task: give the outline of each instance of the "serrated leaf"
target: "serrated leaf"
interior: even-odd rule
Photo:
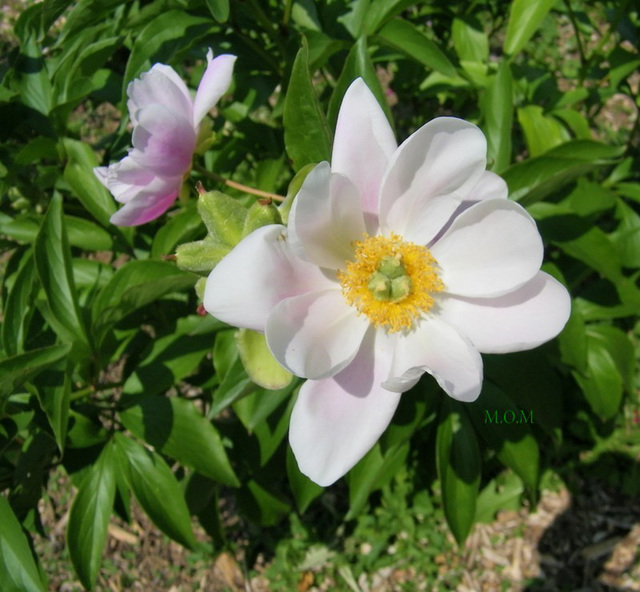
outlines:
[[[5,497],[0,495],[0,533],[0,578],[4,592],[45,592],[47,587],[40,577],[40,572],[32,554],[28,542],[14,513]]]
[[[115,462],[112,443],[107,443],[95,463],[89,467],[71,506],[67,528],[67,545],[74,568],[82,584],[88,589],[92,589],[96,582],[108,531],[108,526],[114,503],[116,482],[115,473]]]
[[[238,486],[239,482],[231,466],[219,434],[212,424],[196,408],[193,403],[176,397],[157,397],[142,398],[136,404],[120,412],[120,419],[127,429],[163,453],[196,470],[206,476],[225,485]]]
[[[192,530],[191,519],[183,493],[176,478],[162,457],[152,451],[145,448],[130,438],[117,432],[115,438],[119,459],[118,466],[123,471],[128,484],[141,506],[158,528],[174,540],[188,548],[193,548],[196,542]]]

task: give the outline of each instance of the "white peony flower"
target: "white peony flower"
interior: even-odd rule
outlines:
[[[366,454],[390,423],[401,394],[414,386],[425,372],[432,375],[449,396],[462,401],[473,401],[480,393],[483,378],[481,353],[501,353],[531,349],[559,334],[570,314],[570,296],[561,284],[540,269],[544,249],[535,223],[523,207],[508,200],[506,183],[496,175],[486,171],[486,140],[478,127],[457,118],[438,118],[423,126],[398,147],[384,113],[361,78],[347,89],[338,117],[331,165],[322,162],[308,175],[291,209],[288,228],[281,225],[264,226],[246,237],[213,269],[206,283],[204,306],[209,313],[230,324],[264,332],[273,356],[288,370],[305,379],[291,416],[290,443],[302,472],[321,485],[329,485],[345,474]]]

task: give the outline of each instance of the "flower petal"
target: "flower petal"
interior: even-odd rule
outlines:
[[[219,56],[213,59],[213,52],[209,49],[207,56],[208,65],[204,73],[196,93],[193,109],[193,124],[196,128],[204,117],[215,105],[230,86],[233,69],[236,56],[225,54]]]
[[[327,289],[333,287],[335,283],[326,278],[316,267],[301,260],[292,253],[288,243],[286,228],[280,225],[269,225],[257,229],[234,247],[211,272],[206,281],[203,303],[206,311],[223,321],[236,326],[264,332],[268,316],[275,306],[285,299],[311,291]]]
[[[526,210],[516,203],[506,200],[497,199],[479,202],[466,210],[456,217],[447,231],[431,248],[431,252],[438,262],[442,270],[441,277],[447,293],[469,297],[493,297],[512,291],[533,278],[540,268],[543,256],[543,245],[535,223]]]
[[[165,176],[183,175],[190,167],[196,143],[196,134],[190,121],[182,114],[171,111],[162,105],[152,104],[142,108],[138,113],[139,121],[133,132],[132,143],[134,147],[129,156],[141,165],[151,170],[158,175]]]
[[[323,162],[316,166],[307,177],[295,199],[289,217],[290,239],[292,247],[299,256],[322,267],[333,269],[342,268],[347,260],[351,259],[353,255],[352,241],[361,239],[365,231],[365,227],[359,195],[354,185],[344,176],[331,173],[328,162]]]
[[[505,181],[498,175],[489,171],[484,171],[477,184],[471,190],[465,199],[469,201],[479,201],[493,199],[508,199],[508,187]]]
[[[425,212],[429,202],[438,196],[449,196],[459,202],[465,199],[472,188],[478,183],[486,165],[486,138],[475,125],[456,118],[442,117],[433,120],[423,126],[402,143],[394,155],[383,181],[380,203],[380,222],[384,230],[393,231],[411,240],[417,239],[418,230],[414,230],[416,225],[420,225],[420,233],[424,233],[425,222],[428,218]],[[441,227],[434,224],[424,242],[429,242]]]
[[[384,388],[399,392],[405,392],[415,385],[425,371],[433,376],[446,393],[457,400],[468,402],[476,399],[481,391],[483,375],[482,359],[478,351],[468,339],[460,334],[455,328],[437,317],[431,316],[422,320],[415,330],[405,335],[400,335],[395,338],[393,362],[389,376],[383,383]]]
[[[454,297],[443,297],[439,303],[439,315],[447,322],[456,327],[462,334],[467,335],[481,353],[506,353],[531,349],[557,336],[565,325],[570,315],[571,299],[565,287],[552,277],[543,272],[539,272],[534,278],[515,291],[497,298],[485,299],[469,299]]]
[[[138,125],[138,113],[140,109],[153,104],[161,105],[172,112],[184,115],[190,122],[192,118],[192,101],[188,90],[185,84],[176,72],[169,66],[162,64],[156,64],[147,72],[142,74],[139,79],[133,80],[126,89],[129,99],[127,104],[131,120],[134,125]]]
[[[169,185],[171,191],[180,185],[181,177],[172,178],[158,177],[149,170],[127,156],[119,162],[112,164],[107,167],[94,167],[94,173],[99,180],[111,193],[118,202],[127,203],[142,191],[148,188],[148,193],[167,193]]]
[[[321,292],[312,292],[287,299],[280,303],[269,316],[265,332],[268,345],[275,358],[287,369],[294,374],[305,378],[316,379],[326,378],[339,372],[352,361],[358,350],[369,324],[367,320],[360,316],[346,303],[337,283],[333,289]]]
[[[350,86],[345,93],[338,116],[333,146],[331,166],[332,172],[344,175],[358,188],[362,201],[362,207],[365,212],[377,214],[380,189],[385,170],[397,146],[393,131],[378,101],[362,79],[358,78]]]
[[[379,385],[388,372],[390,352],[383,350],[378,343],[380,335],[370,331],[365,338],[357,356],[349,366],[333,377],[318,381],[309,380],[301,388],[291,415],[289,441],[301,471],[319,485],[329,486],[351,469],[370,449],[389,425],[399,401],[400,394],[387,391]]]
[[[167,185],[164,193],[160,193],[153,191],[145,190],[138,192],[136,196],[131,199],[120,209],[111,216],[110,222],[118,226],[135,226],[145,223],[158,217],[164,213],[174,202],[178,194],[180,186],[179,180],[177,187],[173,190]]]

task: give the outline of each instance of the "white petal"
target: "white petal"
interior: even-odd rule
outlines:
[[[189,119],[182,114],[171,111],[163,106],[155,104],[145,107],[138,112],[139,121],[133,132],[132,143],[134,147],[129,156],[134,160],[158,175],[167,176],[183,175],[190,167],[196,143],[196,134]]]
[[[268,225],[258,229],[243,239],[212,271],[206,281],[203,303],[206,311],[223,321],[238,327],[264,331],[268,316],[276,305],[285,299],[311,291],[331,288],[336,284],[327,279],[316,267],[296,257],[289,247],[286,228],[280,225]]]
[[[424,225],[423,212],[431,200],[438,196],[449,196],[460,202],[466,198],[469,192],[478,182],[486,166],[486,139],[478,127],[463,120],[443,116],[427,123],[413,134],[399,147],[394,156],[383,181],[380,205],[380,221],[382,227],[407,237],[414,234],[414,223]],[[434,228],[431,238],[435,235],[440,228]]]
[[[389,425],[399,401],[400,394],[387,391],[379,385],[388,372],[391,353],[380,351],[377,345],[377,337],[372,330],[365,338],[357,356],[347,368],[333,377],[318,381],[308,381],[302,386],[291,416],[289,437],[291,446],[301,471],[319,485],[329,486],[353,467],[370,449]]]
[[[443,297],[439,303],[439,313],[442,318],[459,329],[461,333],[467,335],[481,353],[505,353],[531,349],[557,336],[565,325],[570,315],[571,299],[564,286],[544,272],[539,272],[534,278],[516,291],[497,298],[483,299],[466,299],[455,297]]]
[[[228,89],[231,83],[231,79],[236,56],[226,54],[218,56],[214,60],[210,49],[207,55],[208,64],[200,83],[194,100],[193,117],[193,121],[194,127],[197,127],[201,121],[208,112],[218,102],[221,97]]]
[[[319,379],[334,375],[346,367],[353,360],[370,323],[346,303],[337,283],[334,289],[321,292],[313,292],[290,298],[280,303],[269,316],[265,332],[268,344],[275,358],[293,374],[310,379]]]
[[[465,199],[471,201],[479,201],[493,199],[508,199],[508,187],[505,181],[498,175],[490,171],[484,171],[477,184],[471,190]]]
[[[375,97],[362,79],[358,78],[350,86],[345,93],[338,116],[333,146],[331,166],[333,172],[340,173],[347,177],[359,190],[362,200],[362,207],[365,212],[377,214],[380,189],[385,170],[397,146],[392,129],[383,111]]]
[[[142,74],[139,79],[132,81],[127,88],[128,99],[128,108],[133,125],[138,124],[138,114],[139,110],[152,104],[162,105],[170,111],[181,114],[190,121],[192,120],[192,102],[187,87],[180,77],[170,66],[156,63],[150,71]]]
[[[534,221],[520,204],[506,200],[490,200],[477,203],[459,215],[440,239],[430,249],[442,269],[441,276],[446,293],[469,297],[493,297],[512,291],[532,279],[539,269],[543,258],[543,245]]]
[[[128,156],[119,162],[106,167],[96,167],[93,172],[101,182],[111,193],[118,202],[127,203],[142,191],[151,194],[167,193],[178,189],[181,184],[181,177],[160,177]]]
[[[382,384],[385,388],[403,393],[416,384],[422,374],[426,372],[433,376],[446,393],[457,400],[468,402],[476,399],[481,391],[483,374],[482,360],[478,351],[468,339],[462,335],[453,327],[437,317],[431,316],[421,321],[417,328],[405,335],[397,335],[395,343],[393,363],[388,379]]]
[[[290,237],[292,248],[302,257],[322,267],[333,269],[342,268],[347,260],[353,257],[352,241],[362,239],[365,227],[359,196],[356,188],[345,176],[332,174],[328,163],[324,162],[318,165],[309,173],[296,197],[289,216]]]

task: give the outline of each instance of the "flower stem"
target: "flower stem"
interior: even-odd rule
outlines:
[[[263,191],[225,178],[213,172],[207,170],[199,166],[195,166],[196,170],[210,179],[218,182],[230,187],[256,196],[263,197],[282,202],[285,198],[283,196],[269,192]]]

